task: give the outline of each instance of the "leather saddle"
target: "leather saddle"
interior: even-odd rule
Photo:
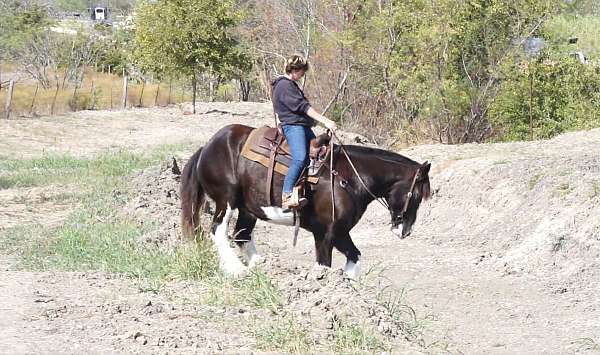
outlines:
[[[280,127],[275,128],[267,126],[263,126],[254,130],[250,135],[246,142],[242,151],[242,156],[260,163],[268,169],[267,179],[266,183],[267,201],[272,204],[271,194],[274,171],[285,175],[292,161],[292,157],[290,151],[289,146]],[[331,137],[325,133],[311,140],[309,147],[309,155],[314,165],[310,167],[307,182],[314,183],[318,182],[318,177],[321,173],[323,167],[330,150],[329,144]]]

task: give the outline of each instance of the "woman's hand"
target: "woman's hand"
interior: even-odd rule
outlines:
[[[326,128],[333,132],[334,132],[337,130],[337,126],[335,122],[329,119],[326,119],[326,117],[323,123]]]
[[[324,125],[326,128],[333,132],[337,131],[337,126],[335,122],[327,118],[319,113],[311,107],[310,106],[307,112],[307,115],[312,118]]]

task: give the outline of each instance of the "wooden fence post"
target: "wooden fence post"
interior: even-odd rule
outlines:
[[[32,116],[34,115],[35,103],[36,98],[38,93],[39,87],[39,82],[36,86],[35,92],[31,103],[30,110],[30,115]]]
[[[128,80],[128,78],[125,71],[125,68],[123,68],[123,86],[122,105],[122,109],[126,109],[127,99]]]
[[[143,97],[145,86],[145,78],[142,77],[141,79],[142,81],[142,86],[139,100],[138,105],[138,107],[143,107]]]
[[[110,81],[110,110],[114,109],[113,108],[113,80],[111,71],[111,67],[109,64],[108,69],[108,73]]]
[[[154,105],[155,106],[157,106],[157,101],[159,96],[160,84],[160,80],[157,85],[157,89],[155,94]]]
[[[172,79],[170,79],[169,84],[169,90],[168,95],[167,106],[171,104],[171,100],[172,86]]]
[[[7,95],[5,109],[6,115],[6,119],[9,119],[10,117],[12,105],[12,100],[14,85],[14,80],[10,80]]]

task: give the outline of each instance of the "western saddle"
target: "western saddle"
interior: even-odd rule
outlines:
[[[266,193],[267,201],[272,204],[272,186],[274,171],[282,175],[286,175],[292,160],[289,146],[282,131],[280,125],[276,128],[267,126],[263,126],[252,131],[242,149],[242,155],[246,158],[259,163],[267,168]],[[311,164],[301,176],[297,184],[303,182],[303,177],[306,177],[306,182],[313,184],[317,184],[330,149],[329,143],[331,138],[328,134],[324,133],[311,140],[309,147],[309,156],[311,160]]]

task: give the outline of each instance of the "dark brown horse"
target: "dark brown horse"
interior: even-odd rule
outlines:
[[[347,153],[361,178],[357,176],[340,147],[335,146],[334,172],[335,220],[332,215],[331,182],[328,171],[322,175],[314,190],[309,192],[309,204],[303,208],[300,219],[300,226],[314,234],[317,264],[331,267],[333,246],[347,257],[347,262],[344,269],[350,278],[358,277],[360,252],[352,241],[349,233],[359,220],[374,197],[381,198],[391,214],[392,231],[402,238],[408,236],[415,221],[420,202],[430,197],[429,163],[420,164],[403,156],[388,151],[358,146],[345,146]],[[222,267],[227,274],[238,275],[247,269],[229,246],[227,227],[234,210],[239,210],[233,238],[245,256],[248,267],[254,266],[258,258],[252,234],[257,219],[279,224],[293,225],[293,213],[281,210],[280,193],[275,193],[277,206],[271,206],[266,199],[267,168],[240,155],[244,143],[254,128],[242,125],[229,125],[217,132],[206,145],[198,150],[187,163],[183,171],[181,183],[182,213],[182,226],[184,235],[193,236],[199,225],[199,213],[206,195],[215,201],[216,207],[211,229],[211,237],[218,251]],[[275,174],[273,191],[282,191],[283,177]]]

